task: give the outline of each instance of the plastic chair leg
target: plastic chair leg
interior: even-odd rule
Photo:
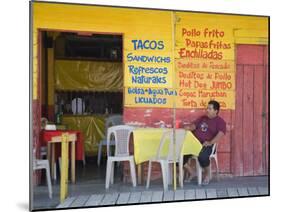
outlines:
[[[148,189],[150,185],[151,169],[152,167],[151,168],[152,164],[152,163],[153,162],[149,161],[148,170],[147,179],[146,188]]]
[[[112,166],[111,168],[112,163],[111,160],[108,159],[107,161],[106,172],[106,179],[105,188],[108,189],[109,187],[111,175]]]
[[[202,183],[202,169],[199,163],[198,159],[196,159],[196,166],[198,181],[198,185],[201,185]]]
[[[112,185],[114,182],[114,171],[115,165],[115,161],[112,161],[111,164],[111,172],[110,181]]]
[[[219,180],[219,165],[217,157],[214,157],[216,165],[216,176],[218,182]]]
[[[133,186],[134,187],[136,187],[136,172],[135,165],[133,157],[130,161],[130,169],[131,175]]]
[[[49,197],[51,200],[52,196],[52,187],[50,173],[49,163],[48,160],[45,166],[46,166],[46,174],[47,184],[49,193]]]
[[[212,165],[211,161],[212,163],[212,158],[210,158],[209,172],[209,180],[213,179],[212,178]]]
[[[160,162],[161,166],[162,174],[163,181],[163,185],[164,191],[168,190],[168,178],[167,180],[168,176],[168,163],[166,163],[163,161]]]
[[[179,169],[179,183],[181,188],[183,188],[183,163],[181,160],[179,163],[179,167],[178,165]]]
[[[169,164],[169,162],[167,166],[168,166],[167,172],[168,176],[167,181],[168,181],[168,185],[171,185],[173,182],[173,163]]]
[[[164,162],[165,166],[166,171],[165,169],[166,177],[166,190],[168,190],[168,184],[169,186],[168,181],[168,176],[169,166],[168,162],[164,161],[166,162]],[[172,174],[170,171],[171,175],[172,175]],[[171,183],[172,185],[172,182]]]

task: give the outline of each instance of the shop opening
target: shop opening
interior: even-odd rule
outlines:
[[[41,91],[40,97],[41,105],[41,117],[48,119],[48,125],[55,125],[56,130],[79,130],[83,135],[85,157],[95,160],[98,153],[98,145],[104,137],[106,132],[106,120],[109,116],[118,115],[122,117],[123,109],[123,68],[122,59],[123,46],[122,35],[104,34],[76,32],[40,31],[39,36],[39,51]]]

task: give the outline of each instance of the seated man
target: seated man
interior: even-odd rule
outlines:
[[[210,167],[209,169],[210,162],[209,157],[212,151],[213,145],[219,141],[226,132],[226,124],[224,120],[219,116],[218,116],[220,105],[217,101],[211,100],[208,104],[207,110],[207,114],[199,118],[191,124],[185,127],[186,130],[192,131],[196,138],[202,143],[203,147],[200,153],[199,152],[198,160],[204,172],[204,175],[202,184],[205,185],[209,183],[209,177]],[[185,155],[184,158],[184,168],[188,176],[187,181],[190,182],[195,175],[195,173],[192,169],[190,165],[190,159],[192,155]]]

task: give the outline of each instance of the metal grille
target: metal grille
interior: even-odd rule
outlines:
[[[123,92],[102,92],[80,91],[55,91],[55,113],[72,114],[106,114],[104,113],[111,114],[121,114],[123,110]]]

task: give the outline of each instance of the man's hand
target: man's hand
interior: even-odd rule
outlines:
[[[196,126],[194,124],[190,124],[186,126],[185,125],[184,129],[190,131],[192,131],[196,129]]]
[[[203,144],[203,146],[208,147],[206,146],[211,146],[212,144],[213,143],[209,141],[205,141]]]

